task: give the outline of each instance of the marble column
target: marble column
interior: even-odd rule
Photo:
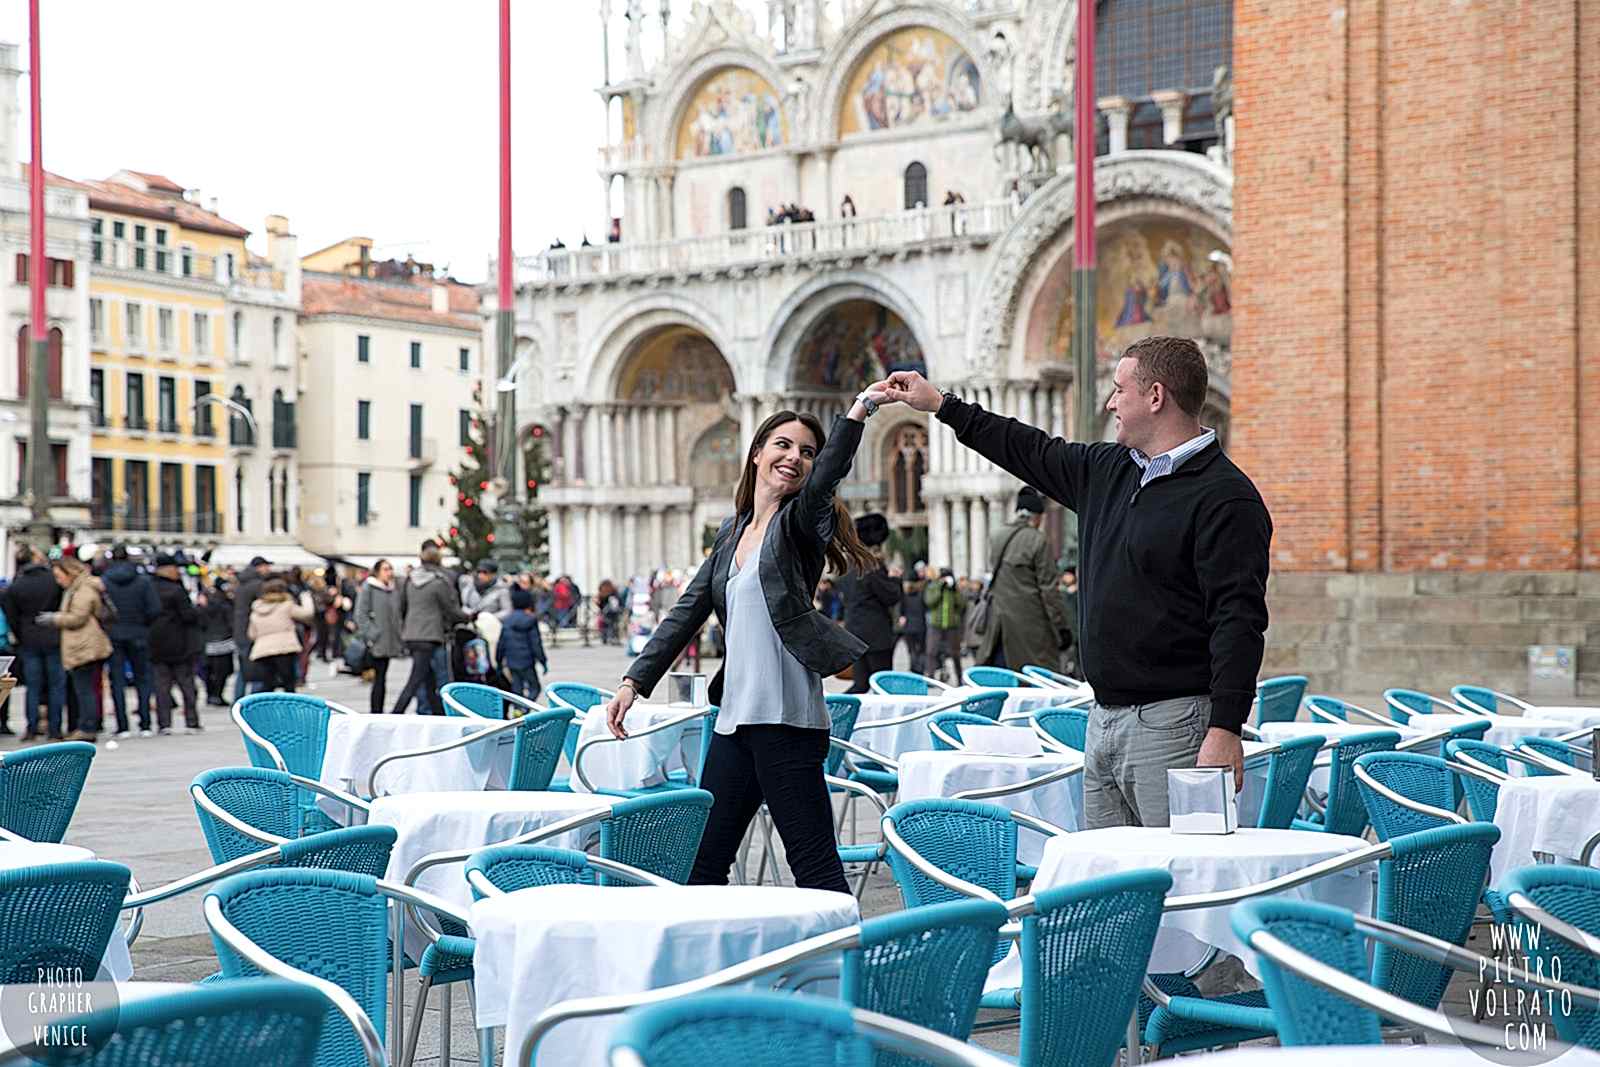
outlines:
[[[967,577],[973,574],[970,564],[970,544],[968,538],[968,511],[965,501],[958,498],[950,502],[951,521],[950,526],[950,557],[949,564],[957,577]]]
[[[590,569],[590,548],[591,508],[579,506],[571,509],[572,539],[573,552],[568,571],[559,573],[569,573],[579,584],[581,588],[592,588]]]
[[[660,439],[662,479],[664,484],[676,486],[678,482],[678,407],[668,406],[662,409],[662,431]]]
[[[565,509],[557,507],[547,508],[547,566],[550,573],[558,574],[563,572],[566,555],[563,541]]]
[[[625,433],[627,464],[627,485],[639,485],[645,483],[645,466],[646,458],[643,446],[642,421],[644,413],[641,407],[637,404],[629,406]]]
[[[661,466],[660,423],[661,408],[651,407],[643,413],[643,439],[640,444],[644,453],[645,475],[644,482],[649,485],[660,485],[662,472]]]
[[[936,574],[938,567],[950,565],[950,517],[948,504],[943,500],[929,501],[929,542],[927,559],[931,571]]]
[[[1102,97],[1097,101],[1098,109],[1107,115],[1109,139],[1108,150],[1111,155],[1127,151],[1128,131],[1130,120],[1134,107],[1133,101],[1119,96]]]
[[[625,422],[625,414],[619,407],[608,407],[610,457],[608,485],[618,486],[626,484],[626,464],[623,427]]]
[[[759,421],[757,397],[746,395],[741,397],[739,401],[740,419],[740,441],[738,445],[742,448],[747,447],[753,437]]]
[[[608,578],[615,580],[616,576],[617,518],[617,510],[609,506],[603,506],[595,511],[595,518],[597,529],[597,550],[593,579],[586,588],[592,589],[601,580]]]
[[[596,483],[600,476],[600,421],[597,408],[586,405],[582,410],[581,424],[582,458],[578,466],[579,480],[591,485]]]
[[[970,542],[970,558],[972,562],[971,575],[979,576],[988,570],[990,565],[988,547],[988,522],[985,505],[981,499],[973,498],[967,502],[968,514],[968,531]]]
[[[612,417],[609,408],[602,406],[597,406],[590,409],[590,416],[596,423],[595,435],[596,449],[592,476],[589,482],[593,485],[615,485],[612,467]]]
[[[666,558],[666,514],[662,507],[652,506],[649,511],[650,532],[647,558],[643,561],[645,571],[652,572],[663,565]]]

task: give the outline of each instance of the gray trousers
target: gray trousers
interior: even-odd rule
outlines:
[[[196,727],[200,725],[197,706],[196,678],[193,660],[178,663],[154,663],[157,720],[159,728],[166,729],[171,727],[174,704],[172,693],[173,685],[177,686],[182,697],[186,726]]]
[[[1169,814],[1166,773],[1169,768],[1193,768],[1208,726],[1212,701],[1206,695],[1131,706],[1092,706],[1088,722],[1083,780],[1085,829],[1119,826],[1168,826]]]

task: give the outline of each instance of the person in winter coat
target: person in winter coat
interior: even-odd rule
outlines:
[[[509,676],[512,692],[531,700],[536,700],[542,689],[537,668],[549,669],[531,592],[520,588],[513,588],[510,593],[512,611],[503,622],[494,659]]]
[[[927,625],[927,611],[922,597],[926,586],[926,565],[918,561],[911,577],[904,581],[897,628],[900,638],[906,646],[909,654],[909,668],[914,673],[923,674],[926,660]]]
[[[219,577],[213,585],[203,590],[198,600],[204,643],[204,676],[207,704],[211,706],[227,706],[228,702],[225,696],[227,680],[232,672],[236,650],[232,623],[234,606],[230,582]]]
[[[441,552],[437,543],[426,541],[419,552],[421,563],[400,586],[400,607],[402,622],[402,638],[411,654],[411,673],[393,710],[402,714],[414,696],[417,700],[419,713],[442,714],[442,702],[437,692],[449,679],[448,637],[456,623],[469,621],[469,614],[460,608],[455,584],[440,564]]]
[[[374,674],[369,710],[375,715],[384,711],[387,672],[391,658],[405,655],[398,592],[394,580],[394,568],[388,560],[379,560],[368,577],[362,584],[355,601],[354,617],[357,634],[365,644]]]
[[[977,662],[1017,670],[1033,663],[1057,670],[1060,653],[1071,643],[1071,633],[1056,590],[1057,570],[1041,526],[1046,505],[1043,495],[1028,485],[1018,492],[1016,514],[1010,522],[991,532],[991,616],[976,654]]]
[[[927,613],[927,640],[924,673],[936,677],[943,671],[946,657],[954,661],[953,679],[959,684],[962,673],[962,656],[961,645],[966,607],[965,594],[949,568],[942,568],[938,580],[928,580],[923,592],[923,603]]]
[[[65,591],[59,611],[42,613],[35,621],[41,625],[55,627],[60,631],[61,661],[68,674],[79,708],[78,728],[68,737],[72,740],[97,741],[102,725],[101,704],[94,688],[94,678],[112,652],[112,643],[102,623],[107,613],[104,604],[106,590],[100,579],[91,575],[83,563],[68,555],[53,562],[53,578]]]
[[[897,576],[891,576],[882,560],[881,547],[888,539],[890,531],[886,518],[877,512],[859,516],[856,522],[857,533],[863,545],[872,550],[877,564],[870,570],[848,573],[839,578],[838,587],[843,604],[845,628],[866,643],[866,648],[853,665],[851,694],[868,693],[870,677],[874,672],[891,669],[895,639],[895,622],[902,594],[901,584]]]
[[[257,556],[250,561],[249,568],[241,575],[233,596],[233,633],[238,664],[238,672],[235,684],[234,699],[239,700],[250,691],[253,684],[252,650],[248,631],[253,603],[260,594],[264,582],[270,577],[271,563],[263,557]]]
[[[112,642],[110,665],[112,704],[117,724],[117,737],[130,736],[130,723],[126,708],[125,664],[131,665],[139,703],[137,711],[141,736],[151,736],[151,709],[153,705],[153,687],[150,654],[150,627],[160,613],[160,605],[151,579],[130,560],[126,546],[119,544],[113,548],[111,565],[105,570],[104,585],[117,616],[109,625],[109,636]]]
[[[160,735],[171,735],[173,708],[172,689],[175,683],[182,697],[186,729],[193,733],[201,730],[196,697],[194,658],[202,646],[200,616],[181,580],[178,561],[170,555],[161,555],[156,558],[154,585],[160,605],[160,612],[151,629],[151,658],[154,664],[156,709],[158,728]]]
[[[251,660],[264,691],[282,690],[296,692],[296,668],[302,645],[296,625],[311,622],[314,610],[308,593],[303,594],[298,601],[290,596],[287,583],[282,578],[272,578],[263,583],[260,595],[252,605],[248,633],[251,643]]]
[[[461,605],[464,611],[474,614],[490,614],[501,617],[513,610],[510,597],[511,583],[499,575],[497,561],[486,559],[479,562],[472,578],[463,576],[458,583]]]
[[[40,614],[59,610],[63,589],[54,579],[43,555],[36,548],[24,545],[17,552],[18,572],[3,596],[4,611],[9,625],[16,638],[27,695],[24,741],[36,740],[41,734],[38,709],[40,704],[47,704],[46,726],[50,740],[61,739],[66,677],[60,656],[61,640],[58,631],[35,621]],[[13,733],[4,718],[0,718],[0,736]]]

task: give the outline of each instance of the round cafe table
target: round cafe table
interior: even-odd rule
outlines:
[[[0,845],[0,870],[94,860],[96,856],[92,850],[80,846],[52,843],[3,841]],[[102,972],[118,983],[131,979],[133,970],[128,946],[123,935],[123,924],[119,922],[113,933],[101,962]]]
[[[1051,754],[1035,757],[980,754],[968,751],[917,751],[904,754],[900,762],[900,801],[948,797],[960,792],[1019,784],[1083,762],[1081,757]],[[1039,818],[1073,832],[1081,828],[1082,798],[1082,778],[1081,773],[1028,790],[983,800]],[[1018,859],[1030,865],[1038,864],[1043,852],[1045,838],[1034,830],[1018,826]]]
[[[958,687],[938,694],[914,695],[859,693],[861,704],[851,739],[871,750],[896,759],[905,752],[932,750],[934,746],[928,727],[928,718],[881,728],[873,727],[873,723],[900,718],[937,705],[953,702],[988,690],[975,687]],[[1008,717],[1067,702],[1079,695],[1069,691],[1037,687],[1013,687],[1002,689],[1008,697],[1000,715]]]
[[[1032,892],[1123,871],[1152,868],[1166,869],[1174,878],[1169,897],[1238,888],[1262,882],[1365,847],[1361,838],[1310,831],[1243,828],[1230,835],[1177,834],[1164,827],[1117,827],[1085,831],[1047,841]],[[1149,968],[1151,973],[1179,972],[1201,961],[1211,945],[1238,956],[1253,967],[1253,956],[1232,932],[1228,906],[1165,913],[1153,948]],[[1374,868],[1365,866],[1329,875],[1277,896],[1328,903],[1365,914],[1371,910]],[[1021,987],[1022,970],[1016,946],[991,972],[985,990]]]
[[[1465,716],[1448,713],[1422,715],[1412,715],[1406,725],[1399,728],[1402,733],[1435,733],[1477,718],[1490,720],[1491,724],[1485,736],[1487,742],[1506,748],[1513,748],[1518,741],[1526,737],[1547,737],[1570,732],[1575,728],[1572,723],[1557,719],[1532,716],[1481,715]]]
[[[513,1062],[536,1017],[547,1007],[571,998],[641,992],[702,976],[784,946],[858,922],[856,899],[846,894],[820,890],[758,886],[601,887],[581,885],[556,885],[523,890],[475,902],[469,920],[477,943],[474,960],[477,1028],[505,1027],[506,1062]],[[609,1035],[619,1016],[564,1022],[546,1034],[533,1061],[539,1065],[602,1064]]]
[[[1500,786],[1494,821],[1502,833],[1491,859],[1491,882],[1497,882],[1507,871],[1536,862],[1534,853],[1543,853],[1565,862],[1576,862],[1588,840],[1600,830],[1600,784],[1589,775],[1556,775],[1514,777]]]
[[[664,783],[670,772],[698,767],[704,719],[696,719],[653,733],[617,741],[611,738],[604,709],[598,707],[585,716],[574,752],[582,751],[580,761],[584,774],[596,789],[636,790]],[[624,724],[632,736],[650,726],[695,712],[694,706],[653,703],[636,703],[628,712]],[[570,779],[571,788],[576,792],[591,792],[574,771]],[[585,742],[599,738],[608,739],[585,748]]]
[[[1566,723],[1570,729],[1593,728],[1600,725],[1600,707],[1560,706],[1538,706],[1524,710],[1525,716],[1541,719],[1554,719]]]
[[[369,774],[378,760],[394,752],[432,746],[477,733],[499,722],[466,717],[357,714],[331,716],[320,779],[325,786],[365,796]],[[508,729],[490,741],[435,754],[386,763],[375,784],[379,794],[506,788],[515,733]],[[342,823],[346,817],[344,805],[323,796],[318,803],[330,817]]]

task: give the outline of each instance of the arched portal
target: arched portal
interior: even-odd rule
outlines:
[[[871,299],[851,299],[835,305],[810,324],[796,349],[790,372],[790,384],[795,390],[854,394],[866,385],[896,370],[926,371],[925,355],[916,337],[898,313]]]

